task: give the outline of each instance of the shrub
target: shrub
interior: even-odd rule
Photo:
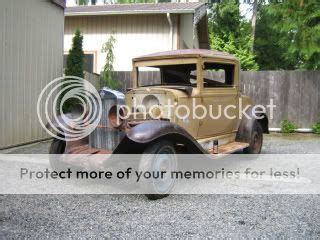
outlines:
[[[317,123],[312,126],[312,129],[313,133],[320,134],[320,122]]]
[[[297,127],[294,123],[286,119],[282,121],[281,122],[280,124],[281,128],[281,132],[284,133],[291,133],[295,132],[295,130]]]

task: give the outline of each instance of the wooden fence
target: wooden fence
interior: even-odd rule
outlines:
[[[320,71],[260,71],[256,72],[244,71],[241,74],[240,86],[242,93],[251,97],[255,104],[261,104],[265,106],[269,104],[271,98],[276,106],[273,117],[270,121],[269,127],[280,128],[280,122],[284,119],[288,119],[296,124],[300,128],[309,128],[316,122],[320,120]],[[114,71],[114,77],[122,83],[122,88],[125,89],[132,87],[131,72],[127,71]],[[140,77],[144,83],[153,83],[158,76],[155,73],[151,72],[142,72]]]
[[[280,127],[280,122],[284,119],[288,119],[292,121],[300,128],[309,128],[316,122],[320,120],[320,99],[319,95],[320,91],[320,71],[261,71],[257,72],[241,72],[241,92],[251,97],[255,104],[268,105],[271,98],[276,106],[273,118],[270,122],[270,127]]]
[[[100,75],[95,73],[91,73],[84,71],[84,79],[85,79],[91,83],[95,88],[99,89],[101,88],[100,79]]]

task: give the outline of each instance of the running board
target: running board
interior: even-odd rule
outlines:
[[[219,146],[217,146],[214,148],[209,149],[208,152],[211,154],[226,154],[233,153],[239,150],[241,150],[249,146],[249,144],[248,143],[238,142],[233,142]],[[217,150],[218,147],[218,152]]]

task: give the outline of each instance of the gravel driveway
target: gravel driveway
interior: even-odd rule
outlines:
[[[130,238],[255,238],[307,238],[320,239],[320,195],[173,195],[157,201],[150,201],[140,195],[0,195],[1,206],[0,219],[0,238]],[[263,153],[320,153],[320,137],[313,135],[305,134],[286,136],[279,134],[265,135]],[[0,152],[1,153],[46,153],[50,142],[44,142]]]

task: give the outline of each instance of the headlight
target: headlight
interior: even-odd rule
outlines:
[[[154,106],[149,109],[149,114],[151,118],[156,119],[160,119],[162,114],[162,107],[158,105]]]
[[[145,106],[148,113],[150,117],[154,119],[158,119],[161,117],[162,113],[162,107],[159,100],[156,96],[152,95],[148,95],[143,99],[142,104]]]
[[[152,95],[148,95],[143,99],[142,103],[146,108],[147,110],[151,108],[152,106],[159,105],[160,103],[160,102],[156,96]]]
[[[117,112],[118,109],[116,105],[115,105],[111,107],[108,113],[108,118],[112,127],[117,128],[121,126],[123,122],[123,118],[122,120],[121,116],[124,116],[124,111],[121,107],[119,110],[119,112]]]

